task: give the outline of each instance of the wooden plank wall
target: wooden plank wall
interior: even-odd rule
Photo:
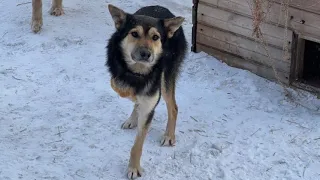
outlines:
[[[318,0],[290,0],[290,6],[304,11],[308,11],[313,13],[318,14],[320,15],[320,1]],[[279,2],[279,0],[272,0],[275,2]]]
[[[297,33],[301,37],[316,40],[320,40],[320,4],[319,0],[303,0],[291,0],[289,11],[289,18],[285,20],[281,4],[276,0],[269,0],[276,2],[271,5],[267,20],[268,23],[264,23],[261,27],[267,46],[262,45],[253,38],[252,34],[253,30],[252,7],[251,0],[199,0],[197,8],[197,31],[196,42],[197,51],[204,51],[217,57],[232,66],[248,70],[258,75],[269,79],[276,80],[272,66],[274,64],[280,81],[289,85],[289,80],[291,61],[291,47],[293,39],[293,32]],[[289,52],[288,54],[284,54],[284,45],[287,45]],[[287,31],[284,28],[286,23],[289,27]]]

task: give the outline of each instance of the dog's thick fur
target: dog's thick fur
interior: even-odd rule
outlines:
[[[141,175],[142,171],[140,164],[140,160],[143,146],[146,135],[154,114],[155,109],[162,95],[166,103],[168,115],[168,120],[165,134],[161,141],[161,145],[173,146],[175,143],[175,132],[178,109],[175,98],[176,81],[180,71],[181,64],[185,57],[187,44],[183,30],[182,25],[184,18],[175,16],[166,8],[159,6],[150,6],[144,7],[132,14],[126,12],[114,6],[109,4],[108,8],[114,22],[116,30],[109,40],[107,47],[107,58],[106,65],[111,76],[111,87],[122,97],[126,97],[132,100],[135,104],[130,117],[122,124],[122,128],[126,129],[138,126],[138,130],[134,145],[131,150],[128,172],[128,178],[133,179]]]
[[[43,23],[42,10],[42,0],[32,0],[32,17],[31,28],[34,33],[36,33],[40,31],[42,27]],[[52,0],[52,3],[50,11],[49,11],[51,15],[58,16],[64,14],[63,8],[62,5],[62,0]]]

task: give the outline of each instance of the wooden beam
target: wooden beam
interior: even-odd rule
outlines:
[[[197,33],[197,23],[198,5],[199,0],[193,0],[192,13],[192,42],[191,51],[196,53],[198,52],[197,49],[196,45]]]
[[[298,81],[293,81],[291,85],[294,87],[299,88],[299,89],[307,91],[318,96],[320,96],[320,88],[315,87],[307,84],[302,83]]]
[[[275,76],[273,69],[262,64],[255,62],[246,60],[238,56],[231,54],[227,52],[216,49],[215,48],[200,44],[197,44],[197,46],[200,50],[205,52],[213,56],[217,59],[220,60],[233,67],[242,69],[247,70],[261,77],[274,81],[278,82],[278,80]],[[281,72],[278,72],[279,80],[281,82],[287,85],[289,84],[289,74],[284,72],[279,71]]]
[[[292,74],[292,81],[299,81],[301,80],[303,76],[304,62],[305,44],[305,40],[300,37],[297,34],[296,36],[296,50],[295,59],[293,59],[293,69],[294,67]]]
[[[234,32],[240,35],[246,36],[251,39],[254,39],[253,34],[252,36],[253,30],[253,22],[252,18],[250,18],[237,14],[230,12],[214,7],[207,6],[203,4],[199,4],[198,9],[198,16],[197,18],[199,23],[211,26],[215,26],[225,30]],[[268,24],[262,24],[261,29],[263,34],[263,38],[265,39],[267,44],[273,45],[279,49],[283,49],[284,45],[287,45],[289,49],[291,49],[292,33],[294,33],[290,30],[287,30],[287,35],[285,38],[285,30],[284,28]]]
[[[283,6],[278,3],[271,3],[266,21],[268,23],[278,26],[278,25],[284,27],[286,23],[289,29],[300,35],[320,40],[320,15],[307,11],[300,9],[289,7],[289,14],[287,18],[285,18],[285,14],[283,11]],[[203,4],[209,6],[218,7],[227,11],[231,12],[252,18],[252,0],[199,0],[199,4]],[[202,13],[199,10],[198,13]]]
[[[320,1],[318,0],[290,0],[289,3],[290,6],[304,11],[308,11],[313,13],[318,14],[320,15]],[[279,3],[279,0],[271,0],[274,2]]]
[[[291,62],[288,58],[286,61],[282,59],[283,55],[283,51],[276,48],[270,47],[265,47],[268,49],[270,57],[269,57],[262,45],[258,42],[253,41],[243,37],[238,36],[228,32],[214,28],[207,27],[198,23],[198,28],[197,43],[199,43],[219,49],[234,54],[236,54],[248,60],[255,61],[270,67],[274,64],[276,69],[280,71],[286,72],[290,73],[290,66]]]

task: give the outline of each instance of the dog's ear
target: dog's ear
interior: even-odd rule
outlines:
[[[166,19],[164,19],[164,27],[166,28],[167,32],[167,37],[170,38],[174,35],[175,31],[179,29],[179,28],[182,24],[185,18],[179,16],[179,17],[170,18]]]
[[[108,8],[110,13],[115,24],[115,26],[118,30],[125,22],[127,13],[119,8],[110,4],[109,3]]]

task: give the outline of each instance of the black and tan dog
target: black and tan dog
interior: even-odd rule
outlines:
[[[175,93],[176,81],[180,71],[181,64],[185,57],[187,44],[181,24],[182,25],[184,18],[175,16],[166,8],[159,6],[150,6],[144,7],[132,14],[126,12],[114,6],[109,4],[108,8],[114,22],[116,30],[109,40],[107,47],[107,60],[106,65],[111,75],[111,87],[122,97],[130,98],[135,104],[131,116],[123,123],[122,128],[126,129],[131,128],[138,127],[138,131],[136,137],[135,142],[131,150],[131,154],[128,171],[128,178],[133,179],[141,175],[142,169],[140,165],[140,161],[144,142],[146,135],[154,114],[155,109],[162,95],[166,103],[168,115],[168,120],[165,134],[161,141],[161,145],[167,146],[171,146],[175,144],[175,133],[178,110],[175,98]]]

